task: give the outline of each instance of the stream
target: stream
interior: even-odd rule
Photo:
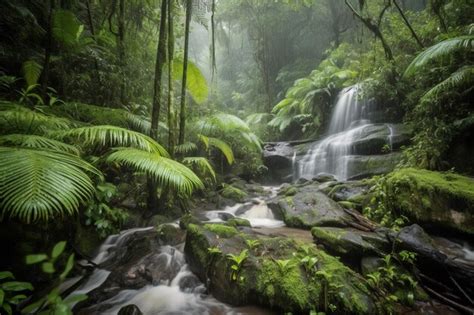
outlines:
[[[152,285],[146,285],[137,289],[125,289],[95,305],[84,309],[79,308],[79,314],[103,314],[108,315],[117,314],[122,307],[132,304],[136,305],[145,314],[275,314],[270,311],[254,306],[240,307],[236,308],[220,302],[207,293],[206,286],[190,271],[184,253],[184,242],[176,246],[165,245],[160,247],[157,254],[153,258],[154,262],[159,264],[163,276],[159,283]],[[202,216],[206,217],[209,222],[223,222],[232,217],[237,217],[249,220],[253,228],[271,229],[283,227],[285,223],[275,219],[273,214],[266,204],[267,199],[276,195],[277,187],[264,187],[267,197],[259,197],[245,203],[240,203],[220,209],[203,212]],[[119,234],[109,236],[100,247],[92,261],[98,266],[84,283],[70,295],[87,294],[103,285],[111,273],[107,268],[111,266],[131,237],[152,231],[154,227],[136,228],[123,231]],[[74,277],[63,284],[64,289],[79,281],[82,277]],[[84,260],[81,264],[88,264]],[[177,225],[176,221],[170,224]]]

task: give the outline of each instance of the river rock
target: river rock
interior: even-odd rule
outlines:
[[[118,315],[144,315],[136,305],[128,305],[123,307],[119,310]]]
[[[304,186],[298,187],[296,193],[290,196],[279,196],[267,202],[268,206],[273,212],[277,218],[284,220],[287,226],[299,228],[309,229],[315,226],[347,226],[347,222],[352,220],[350,216],[344,212],[343,208],[333,200],[320,191],[317,183]]]
[[[283,142],[274,143],[265,145],[263,152],[263,161],[265,166],[270,170],[270,174],[273,178],[273,180],[280,181],[291,181],[293,172],[292,167],[292,161],[294,153],[294,149],[289,143]]]
[[[376,155],[384,153],[391,150],[396,150],[404,145],[409,144],[411,136],[410,131],[405,125],[399,124],[373,124],[375,125],[370,125],[364,128],[354,141],[352,145],[352,153],[355,155]]]
[[[327,274],[331,276],[331,284],[339,288],[337,293],[329,294],[328,298],[337,308],[338,312],[345,313],[370,314],[374,313],[374,303],[369,289],[352,270],[345,266],[337,259],[327,254],[310,243],[303,244],[287,237],[270,237],[254,234],[251,229],[237,229],[222,225],[208,225],[200,226],[191,224],[188,228],[185,250],[186,256],[191,269],[203,281],[207,281],[211,293],[220,300],[233,305],[242,305],[255,304],[272,307],[282,313],[291,312],[296,314],[307,313],[311,310],[324,308],[324,280],[320,274]],[[316,263],[307,269],[299,263],[305,256],[316,258]]]
[[[385,174],[390,172],[394,170],[396,166],[401,160],[402,155],[398,152],[388,154],[380,155],[357,155],[347,156],[348,170],[349,176],[349,180],[360,179],[370,177],[376,175]]]
[[[408,168],[394,172],[387,177],[385,188],[389,208],[394,213],[402,213],[411,220],[433,230],[449,230],[474,236],[474,179],[452,173],[443,173],[417,169],[412,169]]]
[[[390,248],[390,243],[384,231],[376,232],[366,232],[350,228],[314,227],[311,231],[316,243],[324,245],[327,250],[341,256],[345,256],[351,258],[360,258],[367,255],[373,254],[377,254]]]

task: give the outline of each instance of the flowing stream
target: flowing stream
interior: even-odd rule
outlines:
[[[175,247],[166,245],[160,247],[159,252],[153,261],[163,261],[162,268],[164,274],[172,275],[169,279],[161,281],[155,285],[147,285],[137,290],[125,289],[120,291],[115,295],[88,309],[86,314],[99,314],[112,315],[117,314],[122,307],[132,304],[137,305],[144,315],[167,314],[274,314],[258,307],[251,306],[236,308],[220,302],[207,293],[205,285],[190,271],[183,253],[184,249],[184,243]],[[109,236],[100,247],[92,261],[98,266],[79,288],[69,295],[71,296],[88,293],[104,284],[111,272],[104,267],[113,262],[130,238],[137,234],[150,232],[155,227],[137,228],[123,231],[119,234]],[[276,228],[284,226],[283,222],[275,219],[271,211],[266,204],[266,200],[276,194],[277,187],[265,187],[268,196],[254,199],[250,202],[237,204],[221,210],[207,211],[202,213],[211,222],[221,222],[233,217],[245,218],[250,221],[252,227]],[[80,280],[81,277],[75,277],[67,281],[63,286],[67,287]]]
[[[296,167],[293,168],[295,173],[293,177],[296,179],[302,177],[311,177],[323,173],[327,173],[335,175],[340,180],[346,180],[352,176],[352,172],[350,162],[350,156],[354,154],[353,149],[354,142],[362,136],[367,128],[375,125],[370,121],[370,117],[375,108],[373,101],[360,99],[358,94],[359,88],[357,84],[341,91],[338,97],[332,113],[328,131],[328,136],[315,143],[301,160],[296,163]],[[388,141],[390,144],[392,140],[393,129],[390,124],[385,124],[390,135]]]

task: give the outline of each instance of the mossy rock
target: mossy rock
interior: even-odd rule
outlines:
[[[236,184],[231,184],[233,185],[225,185],[223,189],[222,189],[220,193],[223,198],[229,199],[236,202],[243,202],[248,195],[243,189],[246,187],[240,187],[233,186]]]
[[[474,179],[452,173],[444,173],[410,168],[406,168],[392,173],[387,176],[385,188],[387,196],[388,206],[394,213],[401,212],[415,222],[439,229],[445,229],[474,235]]]
[[[265,237],[244,229],[231,237],[223,237],[212,231],[209,225],[201,226],[191,224],[188,228],[185,251],[191,270],[198,275],[201,280],[209,282],[209,291],[220,300],[236,306],[254,304],[270,307],[282,313],[291,312],[297,314],[308,313],[312,310],[320,310],[324,308],[324,297],[326,288],[325,281],[329,281],[334,289],[328,293],[329,301],[337,307],[337,313],[372,314],[377,313],[368,287],[353,271],[344,265],[336,258],[327,254],[310,243],[304,243],[285,237]],[[314,257],[316,262],[312,269],[306,269],[301,261],[305,256]],[[229,255],[240,255],[246,257],[238,267],[233,269],[234,262]],[[258,241],[260,245],[250,249],[246,243],[250,240]],[[235,269],[237,274],[233,276]]]
[[[225,224],[216,223],[214,224],[205,224],[204,227],[207,230],[214,233],[218,236],[224,238],[229,238],[237,234],[238,234],[238,232],[236,228],[232,226],[225,225]]]
[[[231,226],[236,227],[240,226],[251,227],[250,221],[249,221],[246,219],[236,217],[231,219],[227,221],[226,220],[227,225]]]
[[[201,225],[203,224],[201,220],[194,216],[190,213],[188,213],[181,217],[179,223],[180,228],[186,230],[189,224],[194,224]]]

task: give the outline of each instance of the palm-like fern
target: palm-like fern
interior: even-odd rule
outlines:
[[[447,57],[451,55],[456,52],[461,51],[472,52],[474,48],[474,35],[467,35],[448,39],[434,45],[428,48],[417,56],[407,68],[404,75],[408,77],[413,75],[418,69],[426,65],[430,62],[435,60],[439,60]]]
[[[192,142],[186,142],[184,143],[175,147],[175,152],[179,154],[186,155],[190,153],[194,152],[198,150],[198,148],[196,144]]]
[[[42,71],[42,66],[35,61],[33,60],[27,60],[29,61],[25,61],[22,65],[22,69],[23,75],[27,84],[27,86],[31,86],[36,84],[38,81]]]
[[[220,139],[211,137],[209,137],[202,135],[198,135],[199,138],[208,150],[210,147],[214,147],[220,150],[221,153],[225,156],[227,161],[229,165],[233,164],[235,160],[232,148],[225,142]]]
[[[183,164],[187,165],[193,169],[194,169],[199,173],[204,175],[208,175],[214,180],[216,179],[216,175],[214,170],[213,168],[207,159],[203,157],[187,157],[183,159]]]
[[[463,90],[468,88],[472,88],[474,84],[474,66],[467,66],[463,67],[452,74],[449,77],[432,88],[423,96],[423,99],[437,97],[442,94],[451,90]]]
[[[44,114],[24,108],[19,106],[11,105],[9,109],[0,111],[0,128],[5,133],[43,134],[52,130],[65,129],[69,128],[70,122],[66,119]]]
[[[63,142],[52,139],[47,137],[35,135],[15,134],[6,135],[0,136],[0,145],[9,146],[28,147],[26,148],[43,149],[64,152],[76,155],[79,155],[79,150],[75,146],[67,144]]]
[[[204,76],[196,64],[195,64],[188,59],[187,72],[186,88],[196,103],[200,104],[207,100],[208,96],[208,87],[207,82]],[[173,71],[172,76],[176,79],[181,79],[183,75],[183,60],[179,58],[175,58],[173,61]]]
[[[148,152],[131,148],[124,148],[116,151],[109,155],[107,159],[108,162],[115,162],[135,168],[136,170],[144,172],[151,176],[162,186],[169,187],[180,194],[189,196],[197,189],[202,189],[204,186],[200,179],[187,167],[180,163],[163,156],[161,156],[159,152]]]
[[[166,150],[159,144],[151,138],[141,133],[114,126],[102,125],[104,126],[98,126],[82,127],[68,130],[57,134],[62,138],[70,138],[75,139],[87,145],[99,145],[107,147],[119,146],[122,147],[129,146],[138,148],[150,152],[157,152],[162,156],[169,156]]]
[[[62,152],[24,148],[18,148],[0,147],[0,188],[2,216],[17,218],[28,223],[40,220],[50,220],[57,217],[61,217],[65,214],[72,215],[76,213],[80,204],[90,199],[94,191],[94,186],[87,173],[103,176],[91,165],[75,155]]]

